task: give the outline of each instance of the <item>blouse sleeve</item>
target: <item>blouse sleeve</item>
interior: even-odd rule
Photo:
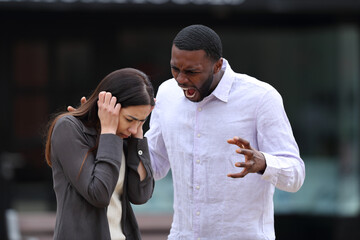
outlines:
[[[99,208],[108,206],[112,194],[118,180],[123,146],[123,142],[121,138],[113,134],[104,134],[100,135],[99,143],[96,156],[88,151],[94,146],[90,146],[82,127],[76,118],[64,117],[59,119],[54,128],[51,140],[51,151],[53,161],[58,161],[62,169],[64,176],[77,191],[82,196],[91,204]]]
[[[131,138],[128,141],[128,145],[126,162],[128,169],[127,189],[128,193],[129,200],[134,204],[142,204],[147,202],[151,198],[154,188],[154,182],[153,173],[151,165],[147,139],[144,137],[143,139]],[[140,161],[142,162],[145,168],[146,172],[146,177],[141,181],[138,171],[137,171]]]

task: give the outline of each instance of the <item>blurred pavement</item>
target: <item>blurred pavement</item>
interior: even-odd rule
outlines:
[[[52,240],[53,231],[55,223],[55,212],[38,212],[34,213],[30,212],[21,212],[17,214],[19,226],[19,230],[21,234],[22,238],[21,240]],[[138,224],[142,233],[143,240],[166,240],[167,236],[169,232],[172,220],[172,215],[154,215],[137,215]]]

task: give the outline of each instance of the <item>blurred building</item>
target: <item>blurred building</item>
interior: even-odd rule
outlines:
[[[248,74],[273,85],[283,96],[285,107],[306,166],[307,175],[303,188],[295,194],[276,191],[275,196],[276,227],[277,239],[360,239],[360,162],[359,143],[360,131],[360,1],[356,0],[15,0],[0,0],[0,48],[1,112],[0,127],[1,131],[0,160],[3,178],[7,181],[6,190],[1,189],[1,196],[6,196],[6,206],[20,211],[55,211],[55,202],[51,179],[51,170],[45,163],[43,151],[44,131],[52,113],[65,110],[67,105],[78,105],[81,96],[88,96],[90,92],[106,74],[118,68],[133,67],[143,70],[150,76],[155,87],[171,76],[169,64],[172,39],[180,29],[190,24],[201,23],[209,26],[219,33],[224,45],[224,57],[229,60],[235,71]],[[136,207],[137,214],[172,214],[172,196],[171,173],[166,178],[158,182],[153,198],[147,205]]]

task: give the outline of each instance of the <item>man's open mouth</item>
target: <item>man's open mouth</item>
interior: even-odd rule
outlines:
[[[195,96],[196,92],[197,91],[193,88],[186,88],[182,87],[182,88],[184,92],[186,97],[189,98],[193,98]]]

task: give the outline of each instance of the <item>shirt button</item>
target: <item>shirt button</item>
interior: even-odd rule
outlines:
[[[202,110],[201,106],[200,108],[199,106],[198,111],[201,112]]]
[[[197,240],[200,240],[200,238],[197,238]]]
[[[197,137],[200,137],[202,135],[199,133],[198,132]]]
[[[200,188],[199,184],[197,187],[196,185],[196,189],[199,190]]]
[[[199,158],[198,160],[197,158],[196,163],[199,164],[200,162]]]
[[[199,216],[200,214],[199,210],[198,212],[197,210],[196,215]]]
[[[139,154],[141,156],[143,153],[142,149],[141,151],[140,149],[138,152],[138,156]]]

